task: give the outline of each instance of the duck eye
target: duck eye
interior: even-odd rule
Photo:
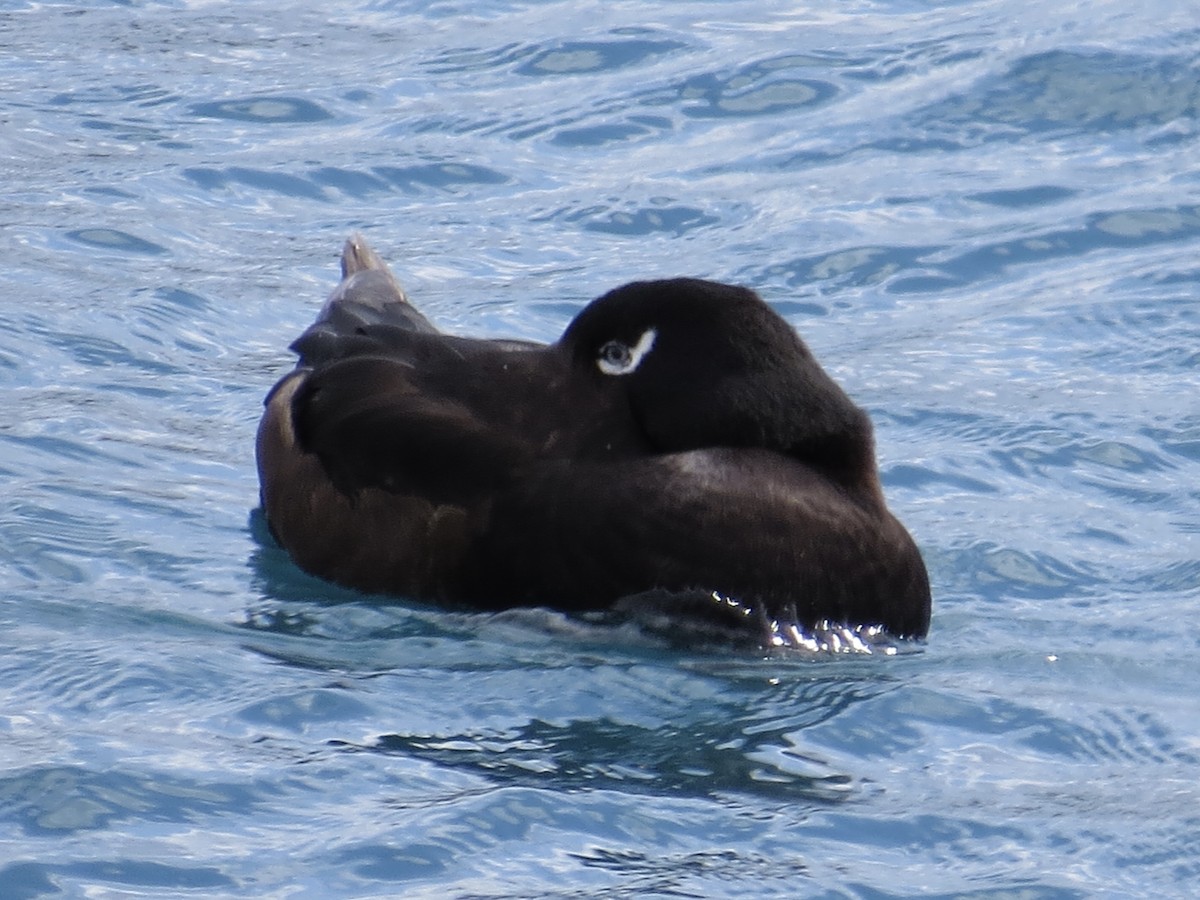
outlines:
[[[604,344],[600,349],[597,361],[598,366],[603,373],[615,375],[623,373],[629,365],[631,358],[630,348],[622,342],[613,340]]]
[[[602,345],[597,356],[597,365],[601,372],[607,375],[624,375],[635,371],[645,356],[653,346],[656,336],[656,329],[646,329],[632,347],[619,340],[611,340]]]

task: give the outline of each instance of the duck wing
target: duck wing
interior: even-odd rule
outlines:
[[[300,357],[297,368],[304,375],[288,398],[291,425],[300,450],[317,455],[333,485],[350,496],[372,486],[397,493],[416,492],[435,503],[460,503],[494,486],[529,449],[517,430],[496,419],[518,388],[527,393],[530,386],[513,384],[531,365],[509,365],[509,356],[531,351],[546,355],[545,346],[527,342],[474,340],[442,335],[410,301],[397,279],[359,233],[345,242],[341,259],[342,279],[311,326],[290,346]]]
[[[515,467],[534,455],[536,439],[498,417],[504,400],[523,387],[516,379],[495,380],[495,373],[505,374],[502,349],[454,360],[450,370],[443,356],[431,351],[425,365],[417,367],[411,360],[422,348],[407,347],[405,353],[393,355],[351,355],[315,368],[291,397],[291,416],[298,444],[305,452],[316,454],[333,484],[351,496],[364,488],[379,488],[395,493],[419,494],[434,504],[466,504],[503,483]],[[469,391],[462,388],[463,381],[473,385]]]
[[[453,599],[468,513],[528,455],[531,442],[517,415],[504,412],[514,396],[539,396],[537,370],[546,371],[547,347],[519,341],[474,341],[443,335],[410,303],[397,280],[358,234],[344,244],[341,281],[312,324],[292,346],[301,359],[268,393],[256,443],[262,503],[271,532],[301,567],[319,576],[367,591]],[[547,407],[535,401],[520,410]],[[550,373],[560,363],[550,359]]]

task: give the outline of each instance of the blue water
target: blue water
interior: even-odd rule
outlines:
[[[106,3],[6,3],[0,16],[0,897],[155,897],[1194,897],[1200,887],[1200,33],[1191,3],[859,2],[372,2]],[[875,421],[885,491],[927,556],[936,600],[930,640],[896,655],[693,653],[542,612],[473,617],[413,604],[380,605],[302,576],[270,542],[257,519],[252,440],[263,393],[292,362],[286,350],[334,284],[341,240],[361,228],[439,325],[466,333],[550,340],[588,299],[631,278],[689,274],[750,284],[777,306]]]

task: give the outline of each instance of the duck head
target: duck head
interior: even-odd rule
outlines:
[[[819,470],[848,487],[862,489],[880,498],[870,419],[823,370],[793,328],[750,289],[703,280],[684,278],[630,283],[593,300],[569,325],[558,344],[576,366],[626,396],[633,417],[652,449],[666,453],[718,447],[758,447],[781,452]]]

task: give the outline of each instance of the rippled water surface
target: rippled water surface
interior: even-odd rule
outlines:
[[[591,897],[1195,896],[1200,884],[1200,139],[1200,29],[1190,3],[857,2],[263,2],[8,3],[0,16],[0,816],[0,896]],[[551,340],[587,299],[633,277],[691,274],[750,284],[777,306],[875,421],[886,492],[928,559],[936,603],[930,640],[895,656],[700,653],[542,613],[473,616],[363,599],[300,575],[257,521],[252,439],[264,392],[291,363],[286,348],[334,285],[340,241],[361,228],[440,326],[469,333]]]

